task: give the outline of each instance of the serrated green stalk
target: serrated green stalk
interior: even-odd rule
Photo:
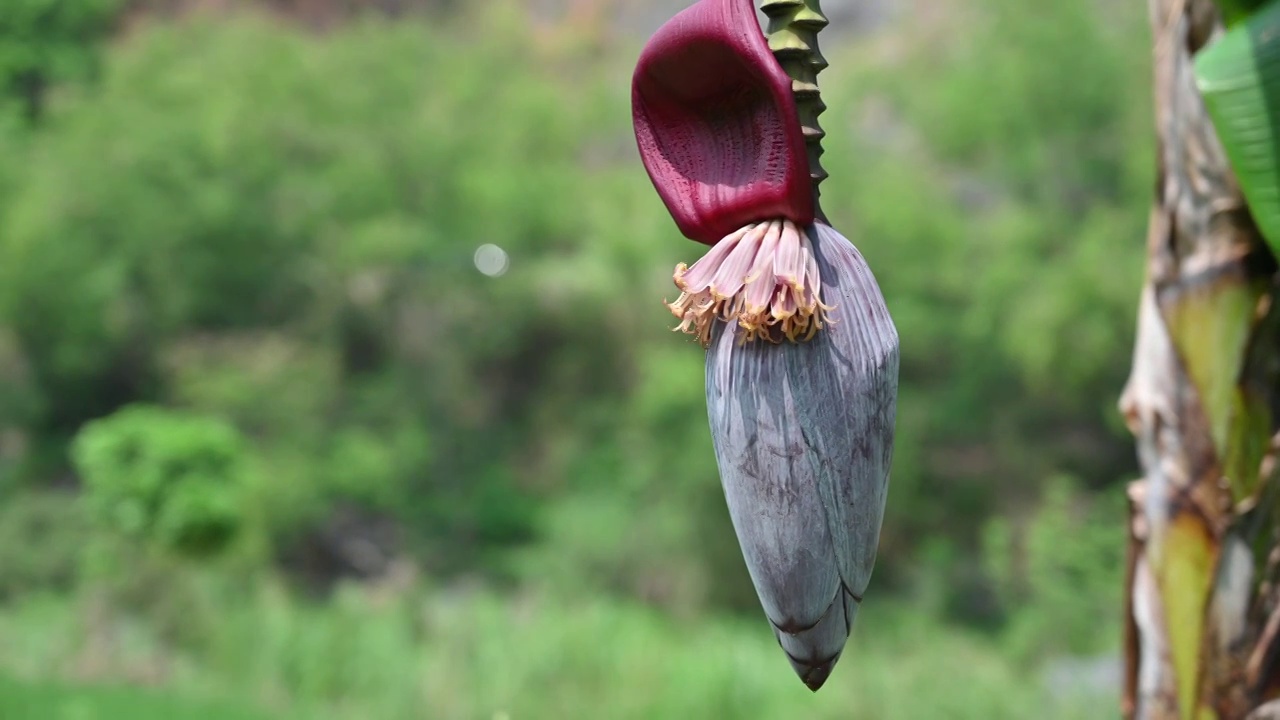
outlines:
[[[825,135],[817,118],[826,108],[821,98],[817,80],[817,74],[829,65],[818,48],[817,34],[829,24],[820,7],[820,0],[761,0],[760,8],[769,19],[766,31],[769,47],[785,72],[792,80],[792,89],[806,142],[817,217],[825,219],[818,202],[820,193],[819,185],[828,176],[820,161],[823,150],[821,142]]]

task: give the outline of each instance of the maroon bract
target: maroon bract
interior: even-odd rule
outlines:
[[[803,133],[788,78],[768,48],[750,0],[701,0],[662,26],[642,51],[633,79],[633,120],[640,154],[648,174],[683,235],[711,246],[750,223],[784,218],[803,228],[814,220],[814,203]]]

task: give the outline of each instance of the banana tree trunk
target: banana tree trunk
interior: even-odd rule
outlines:
[[[1141,296],[1132,372],[1119,405],[1136,440],[1143,477],[1130,485],[1129,557],[1126,579],[1126,665],[1123,711],[1126,718],[1225,720],[1267,716],[1261,706],[1280,694],[1280,531],[1277,483],[1274,461],[1280,335],[1274,310],[1276,262],[1254,224],[1193,80],[1192,59],[1223,28],[1212,0],[1149,0],[1153,32],[1158,174],[1149,231],[1147,277]]]

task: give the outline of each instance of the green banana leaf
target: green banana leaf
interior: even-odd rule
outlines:
[[[1274,251],[1280,246],[1280,2],[1273,1],[1235,25],[1198,54],[1193,63],[1198,88],[1257,224]]]
[[[1225,23],[1228,27],[1232,27],[1242,20],[1247,19],[1250,14],[1260,7],[1265,4],[1265,0],[1216,0],[1216,4],[1222,14]]]

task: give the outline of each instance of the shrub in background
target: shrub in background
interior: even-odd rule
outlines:
[[[219,419],[146,406],[131,406],[103,419],[88,423],[73,443],[73,460],[84,482],[86,502],[94,518],[112,531],[185,555],[208,556],[226,549],[244,522],[241,500],[248,478],[249,466],[245,441],[234,427]]]

